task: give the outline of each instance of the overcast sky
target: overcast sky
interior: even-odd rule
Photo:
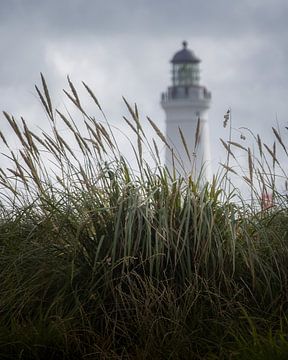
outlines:
[[[39,82],[39,72],[44,73],[57,106],[64,103],[62,91],[68,74],[78,87],[83,79],[95,92],[112,122],[125,126],[120,117],[127,112],[121,98],[123,94],[132,103],[137,102],[144,120],[147,114],[164,130],[164,113],[160,106],[160,95],[170,84],[170,61],[174,53],[181,49],[182,40],[188,40],[188,46],[201,60],[201,83],[212,92],[212,103],[209,118],[214,163],[219,161],[219,137],[228,138],[227,130],[222,127],[224,113],[228,108],[232,109],[233,128],[248,127],[261,134],[270,144],[272,140],[268,129],[278,121],[280,127],[287,126],[288,90],[288,0],[243,0],[239,1],[223,0],[205,1],[183,0],[105,0],[0,0],[0,108],[15,114],[24,116],[30,126],[44,126],[46,119],[42,114],[40,105],[35,95],[34,84]],[[239,140],[240,133],[235,132],[235,141]],[[9,130],[2,119],[3,128]]]

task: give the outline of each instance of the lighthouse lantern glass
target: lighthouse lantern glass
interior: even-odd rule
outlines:
[[[198,64],[190,63],[182,63],[178,64],[173,64],[172,74],[173,74],[172,80],[173,82],[173,86],[194,86],[199,84],[199,69]]]

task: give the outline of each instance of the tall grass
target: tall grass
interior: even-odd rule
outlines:
[[[184,178],[162,166],[157,141],[148,141],[136,105],[132,106],[124,99],[131,118],[123,118],[136,138],[136,142],[129,142],[138,168],[133,170],[117,145],[117,133],[108,122],[100,104],[91,89],[83,83],[88,96],[96,106],[96,117],[90,115],[83,106],[77,91],[72,82],[68,79],[69,90],[65,92],[75,111],[67,114],[53,107],[46,81],[42,75],[42,88],[35,87],[51,125],[51,132],[37,133],[29,128],[25,120],[16,121],[11,114],[3,113],[20,145],[20,150],[16,151],[10,146],[4,134],[0,133],[10,165],[0,171],[1,194],[0,247],[0,275],[1,281],[0,306],[0,351],[2,359],[74,359],[216,359],[257,358],[260,350],[279,359],[287,353],[287,334],[288,246],[287,198],[278,193],[275,185],[276,165],[281,168],[276,156],[276,145],[270,148],[257,137],[260,159],[248,148],[233,141],[231,137],[223,144],[227,151],[227,162],[223,165],[225,172],[204,185],[192,175]],[[255,204],[246,204],[229,180],[229,172],[236,172],[230,160],[235,158],[233,147],[244,152],[248,162],[248,174],[240,174],[248,184],[255,199],[261,202],[261,190],[272,190],[273,202],[265,209]],[[160,142],[169,147],[169,141],[152,120],[148,119]],[[286,153],[286,146],[279,132],[273,128],[275,139]],[[148,151],[154,163],[147,163],[144,154]],[[230,121],[228,112],[224,120]],[[272,158],[272,167],[267,156]]]

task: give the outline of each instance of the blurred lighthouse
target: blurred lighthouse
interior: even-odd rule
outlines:
[[[183,175],[192,175],[192,178],[197,179],[201,170],[201,176],[206,179],[210,179],[210,154],[209,131],[207,119],[207,113],[210,106],[211,98],[211,94],[204,86],[200,85],[199,67],[200,59],[197,58],[192,51],[187,48],[187,42],[183,41],[183,48],[174,55],[171,61],[172,67],[172,84],[162,96],[161,104],[166,114],[166,137],[173,151],[173,156],[171,150],[167,147],[165,157],[165,165],[171,170],[174,162],[177,173]]]

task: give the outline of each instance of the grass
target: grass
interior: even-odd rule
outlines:
[[[36,90],[51,125],[51,132],[36,133],[28,127],[24,119],[17,121],[9,113],[3,112],[19,142],[19,151],[15,151],[6,140],[5,134],[0,134],[10,165],[0,171],[1,196],[0,211],[0,358],[8,359],[286,359],[288,353],[287,324],[288,276],[288,226],[287,197],[277,192],[276,175],[280,170],[283,178],[287,178],[276,153],[276,143],[287,154],[283,136],[274,128],[275,145],[268,146],[255,136],[258,154],[229,137],[223,144],[227,152],[227,159],[222,168],[222,174],[205,184],[198,179],[177,176],[176,168],[182,164],[175,153],[174,159],[175,167],[172,173],[161,165],[157,141],[148,141],[136,108],[125,101],[131,118],[123,118],[137,139],[130,144],[138,168],[133,170],[118,148],[116,136],[92,90],[84,83],[84,87],[102,119],[98,121],[85,110],[73,83],[68,79],[69,90],[65,92],[74,109],[72,116],[54,108],[45,80],[42,75],[42,88]],[[238,174],[248,184],[253,202],[248,203],[238,194],[230,173]],[[238,156],[234,154],[235,148],[247,158],[247,171],[236,169]],[[169,147],[169,142],[150,118],[150,124],[159,140]],[[261,205],[261,191],[272,194],[272,203]],[[229,120],[231,133],[231,110],[225,116],[226,125]],[[148,151],[152,160],[148,164],[144,156]]]

